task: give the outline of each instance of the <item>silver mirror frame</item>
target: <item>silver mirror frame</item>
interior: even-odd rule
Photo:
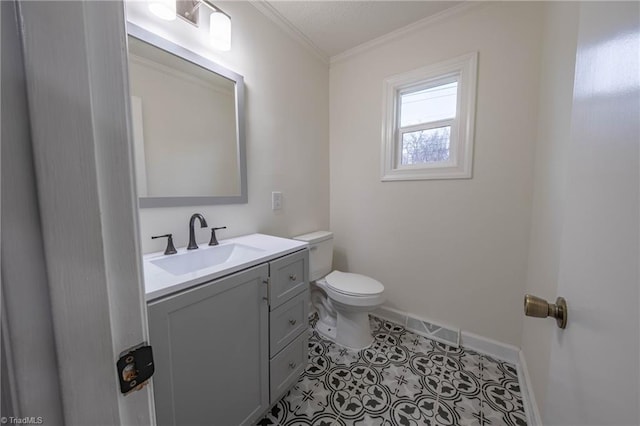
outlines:
[[[202,67],[235,82],[237,141],[239,179],[240,177],[240,196],[186,196],[164,197],[138,197],[138,204],[140,208],[176,207],[230,204],[244,204],[248,203],[247,182],[245,124],[245,89],[243,76],[232,71],[185,48],[171,42],[132,23],[127,21],[127,31],[128,35]]]

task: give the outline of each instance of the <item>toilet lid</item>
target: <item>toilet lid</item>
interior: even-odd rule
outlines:
[[[324,278],[330,288],[336,291],[347,295],[358,296],[367,296],[379,294],[384,291],[384,286],[379,281],[363,275],[351,273],[346,273],[338,271],[333,271]]]

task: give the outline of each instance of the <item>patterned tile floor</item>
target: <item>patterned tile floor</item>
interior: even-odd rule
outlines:
[[[371,347],[358,352],[345,349],[321,337],[313,329],[310,340],[309,364],[298,382],[257,424],[262,425],[405,425],[527,425],[515,366],[466,349],[456,348],[435,342],[410,332],[398,325],[371,316],[375,339]],[[315,326],[317,319],[313,318],[310,325]]]

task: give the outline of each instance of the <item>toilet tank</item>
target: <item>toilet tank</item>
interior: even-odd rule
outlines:
[[[329,231],[317,231],[314,232],[294,237],[292,239],[303,241],[309,243],[310,253],[309,266],[310,264],[310,281],[316,281],[329,273],[332,269],[333,243],[333,233]]]

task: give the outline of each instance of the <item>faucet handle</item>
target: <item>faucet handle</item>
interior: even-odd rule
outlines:
[[[217,227],[211,228],[211,238],[209,244],[211,246],[215,246],[219,244],[219,243],[216,237],[215,231],[218,230],[223,229],[227,229],[225,225],[224,227]]]
[[[153,239],[162,238],[167,238],[167,246],[164,253],[166,255],[174,254],[178,252],[177,251],[174,245],[172,237],[172,234],[166,234],[164,235],[154,236],[150,237]]]

